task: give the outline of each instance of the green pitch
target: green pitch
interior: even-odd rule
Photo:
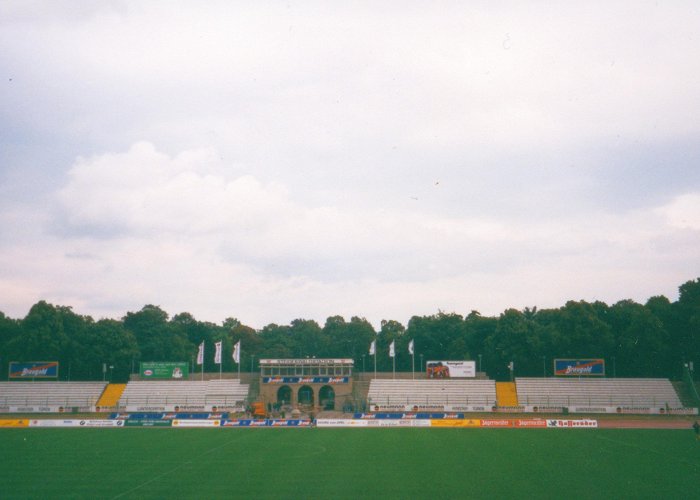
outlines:
[[[49,498],[105,498],[119,499],[168,498],[481,498],[690,498],[696,496],[700,483],[700,447],[691,430],[596,430],[432,429],[133,429],[0,429],[0,497],[4,499]]]

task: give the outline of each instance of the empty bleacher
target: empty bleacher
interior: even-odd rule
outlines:
[[[435,404],[464,405],[478,405],[491,406],[496,403],[496,389],[494,380],[456,379],[426,380],[386,379],[373,379],[370,384],[368,399],[371,404],[387,404],[426,405]]]
[[[645,378],[634,379],[624,378],[586,379],[570,378],[516,378],[516,383],[518,399],[521,405],[539,405],[568,407],[573,406],[599,406],[614,407],[619,406],[642,407],[660,407],[679,408],[683,406],[669,379]]]
[[[249,384],[241,384],[238,379],[224,379],[220,380],[198,381],[132,381],[128,383],[119,401],[119,407],[146,405],[212,405],[217,406],[232,405],[244,402],[247,398],[249,390]]]
[[[83,408],[94,407],[107,384],[103,382],[67,382],[57,381],[45,382],[0,382],[0,407],[44,407]]]

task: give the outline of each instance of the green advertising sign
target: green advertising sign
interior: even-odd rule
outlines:
[[[140,362],[140,375],[142,380],[153,379],[177,379],[186,380],[189,375],[189,367],[187,362]]]
[[[124,421],[126,427],[172,427],[172,420],[156,420],[132,419],[128,419]]]

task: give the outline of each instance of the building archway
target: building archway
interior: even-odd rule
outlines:
[[[319,403],[324,410],[335,410],[335,390],[330,385],[324,385],[319,391]]]
[[[298,393],[298,403],[301,405],[307,405],[314,406],[314,392],[312,388],[307,385],[303,385],[305,386],[300,387]]]
[[[278,389],[277,394],[277,403],[281,405],[286,405],[291,404],[292,398],[292,390],[289,385],[284,385]]]

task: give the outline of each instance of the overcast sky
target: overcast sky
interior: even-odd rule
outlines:
[[[39,299],[70,306],[79,314],[118,318],[149,303],[218,323],[231,316],[255,328],[305,317],[322,323],[331,315],[367,317],[373,324],[441,311],[495,315],[510,307],[559,307],[569,300],[644,300],[660,293],[676,301],[678,285],[700,276],[700,5],[697,1],[503,2],[320,1],[258,2],[48,1],[0,1],[0,312],[22,318]]]

